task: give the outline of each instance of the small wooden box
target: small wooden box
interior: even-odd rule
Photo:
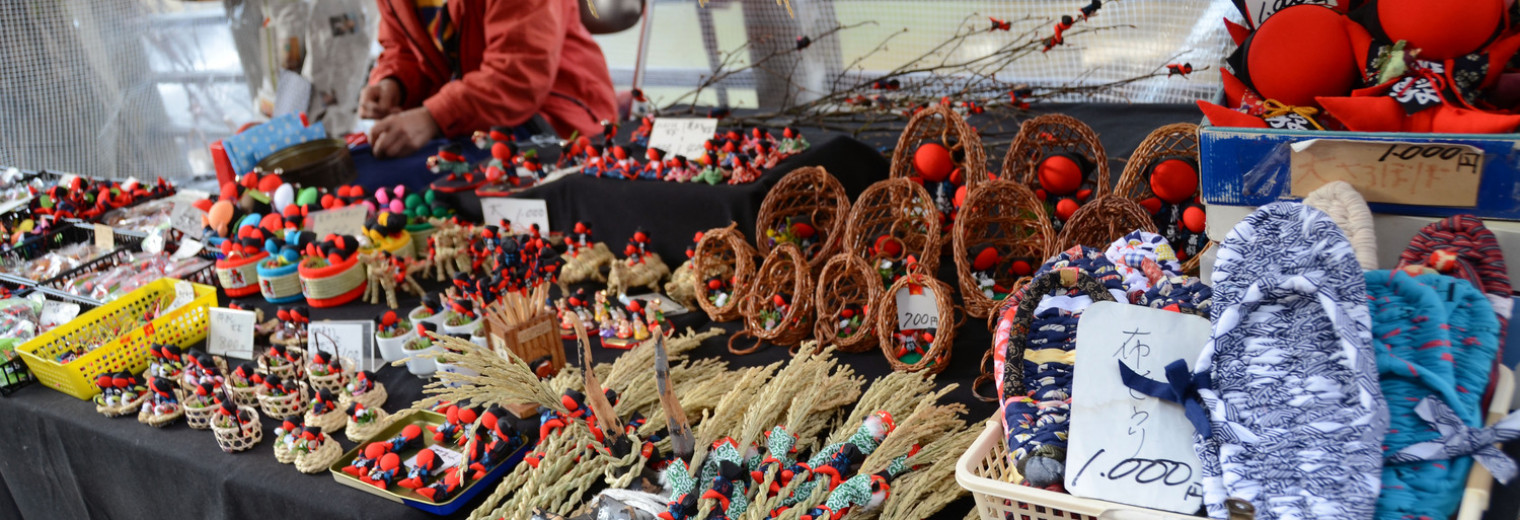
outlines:
[[[522,323],[508,325],[496,320],[487,320],[484,325],[492,349],[498,352],[510,351],[531,366],[537,361],[547,357],[551,367],[549,374],[556,374],[565,366],[566,360],[565,351],[555,318],[551,313],[541,312]]]

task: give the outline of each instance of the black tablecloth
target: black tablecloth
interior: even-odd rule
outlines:
[[[96,414],[90,404],[34,384],[0,401],[0,518],[286,518],[363,519],[430,518],[424,513],[336,484],[329,475],[303,475],[272,458],[272,420],[266,420],[266,440],[250,451],[231,455],[220,452],[210,431],[189,430],[182,422],[157,431],[130,418],[108,419]],[[819,134],[811,151],[775,169],[754,185],[714,187],[572,178],[530,190],[523,195],[548,199],[553,228],[563,230],[579,219],[595,222],[597,237],[618,249],[636,225],[646,227],[655,239],[657,249],[674,267],[693,232],[738,221],[741,230],[753,235],[755,215],[766,190],[786,171],[805,164],[824,164],[854,196],[872,180],[886,176],[886,162],[864,145]],[[1113,157],[1125,157],[1151,129],[1164,124],[1199,119],[1193,106],[1055,106],[1093,125]],[[970,423],[990,417],[996,406],[973,399],[969,388],[991,339],[983,321],[970,320],[958,330],[950,365],[937,380],[961,385],[946,399],[967,404]],[[721,357],[735,367],[766,364],[789,357],[785,348],[771,346],[746,357],[727,354],[727,334],[705,341],[692,357]],[[387,410],[399,410],[420,395],[421,382],[401,368],[384,368],[377,375],[390,392]],[[840,354],[858,373],[874,379],[891,369],[878,349],[858,354]],[[353,304],[335,309],[313,309],[313,319],[372,319],[382,312],[374,306]],[[730,333],[738,329],[738,323],[710,324],[700,312],[673,317],[674,324],[704,330],[715,325]],[[596,362],[610,361],[623,351],[595,348]],[[953,261],[944,260],[939,277],[954,284]],[[379,167],[375,160],[356,157],[362,173]],[[403,297],[402,308],[410,308],[416,299]],[[256,298],[241,303],[262,303]]]

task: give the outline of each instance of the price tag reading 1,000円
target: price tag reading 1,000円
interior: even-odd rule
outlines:
[[[895,295],[897,307],[898,330],[912,330],[935,329],[939,327],[939,311],[933,290],[928,287],[920,286],[914,287],[910,286],[898,290]]]

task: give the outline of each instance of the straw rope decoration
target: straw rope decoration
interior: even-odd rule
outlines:
[[[929,272],[936,272],[942,239],[939,215],[933,201],[922,186],[907,178],[894,178],[872,184],[857,199],[852,208],[846,233],[845,252],[865,258],[874,269],[900,274],[906,259],[910,256]],[[884,284],[891,280],[892,276],[884,276]]]
[[[737,223],[731,223],[728,227],[709,230],[697,244],[692,262],[697,275],[694,280],[697,302],[713,321],[731,321],[739,317],[739,302],[754,275],[756,252],[748,243],[742,233],[737,230]],[[710,293],[709,282],[718,281],[727,292],[721,295]]]
[[[336,274],[317,278],[300,278],[305,296],[311,300],[326,300],[347,294],[367,282],[362,262],[353,262],[350,267]]]
[[[880,518],[929,518],[968,492],[955,481],[955,463],[981,433],[976,428],[968,428],[951,435],[944,436],[926,446],[918,453],[908,458],[906,464],[910,467],[928,466],[909,473],[892,484],[892,497],[884,505],[880,513]]]
[[[819,273],[815,290],[814,303],[817,308],[817,317],[814,328],[814,337],[827,341],[843,352],[863,352],[871,349],[875,344],[874,321],[874,304],[883,290],[881,278],[866,261],[855,255],[842,253],[830,258]],[[850,316],[846,317],[841,312],[848,309]]]
[[[795,347],[812,333],[814,319],[812,274],[802,252],[795,244],[783,243],[771,251],[757,272],[751,285],[739,301],[739,310],[744,319],[745,328],[730,337],[728,352],[738,355],[747,355],[760,349],[766,341],[785,346]],[[752,336],[757,340],[754,346],[746,349],[735,349],[734,341],[743,336]]]
[[[810,166],[794,170],[783,177],[769,192],[762,203],[757,217],[755,236],[759,254],[767,257],[776,244],[793,243],[798,246],[813,272],[818,272],[827,260],[840,250],[850,210],[850,202],[841,184],[822,167]]]
[[[1018,280],[1029,276],[1052,252],[1056,235],[1041,203],[1027,187],[1012,181],[999,179],[971,189],[961,209],[954,228],[954,253],[960,290],[968,315],[979,318],[990,316],[999,302],[1016,288]]]
[[[300,277],[297,270],[292,270],[287,274],[269,276],[260,275],[260,290],[266,299],[279,299],[294,296],[301,293]]]
[[[1156,233],[1157,229],[1152,221],[1148,212],[1136,202],[1114,195],[1105,195],[1085,204],[1074,213],[1057,239],[1055,251],[1063,251],[1077,245],[1085,246],[1102,250],[1115,240],[1137,230]]]
[[[1377,240],[1374,222],[1367,202],[1354,186],[1344,181],[1334,181],[1318,188],[1303,199],[1304,204],[1324,212],[1340,227],[1350,241],[1359,263],[1364,270],[1378,270],[1377,249]]]
[[[1183,216],[1196,207],[1202,216],[1203,207],[1197,200],[1200,182],[1197,168],[1199,150],[1197,125],[1189,123],[1177,123],[1160,127],[1153,131],[1141,142],[1128,160],[1115,188],[1116,195],[1138,202],[1152,215],[1152,219],[1160,234],[1167,238],[1183,262],[1182,267],[1184,273],[1197,275],[1202,253],[1213,245],[1200,226],[1197,230],[1190,228]],[[1182,160],[1189,167],[1159,172],[1157,165],[1170,160]]]

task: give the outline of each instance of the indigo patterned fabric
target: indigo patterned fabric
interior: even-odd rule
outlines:
[[[1056,487],[1063,481],[1077,325],[1082,313],[1095,301],[1115,301],[1125,297],[1122,279],[1103,255],[1094,249],[1075,248],[1050,260],[1024,289],[1022,298],[1008,327],[999,327],[1006,342],[1000,385],[1002,411],[1010,457],[1028,484],[1037,487]]]
[[[1206,509],[1212,518],[1227,518],[1225,500],[1234,496],[1254,504],[1258,519],[1367,519],[1373,516],[1381,482],[1382,442],[1390,418],[1378,383],[1376,357],[1372,351],[1366,284],[1349,241],[1326,214],[1301,204],[1282,202],[1263,206],[1232,229],[1220,246],[1213,280],[1213,335],[1194,367],[1211,378],[1211,384],[1199,391],[1209,412],[1212,437],[1195,436]]]
[[[1165,237],[1155,233],[1136,230],[1112,242],[1105,251],[1106,258],[1115,265],[1116,269],[1124,278],[1126,287],[1132,295],[1131,302],[1137,299],[1139,295],[1150,289],[1154,281],[1167,277],[1182,274],[1181,265],[1170,244]]]

